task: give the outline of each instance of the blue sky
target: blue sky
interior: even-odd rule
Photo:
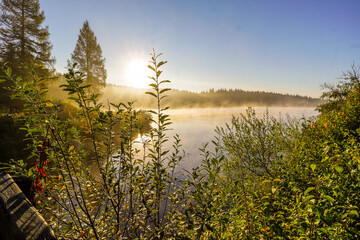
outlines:
[[[53,47],[52,54],[57,59],[56,68],[58,72],[65,72],[66,63],[75,47],[79,32],[84,21],[88,20],[102,48],[108,74],[107,82],[126,86],[125,76],[129,63],[137,59],[148,60],[152,48],[163,53],[163,60],[169,61],[165,68],[164,77],[172,81],[171,88],[200,91],[212,88],[234,88],[306,95],[316,97],[321,95],[321,82],[336,83],[342,72],[348,70],[352,63],[360,64],[360,0],[187,0],[40,0],[41,9],[45,11],[46,19],[45,24],[49,26]]]

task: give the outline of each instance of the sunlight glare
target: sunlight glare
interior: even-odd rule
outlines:
[[[128,86],[139,88],[147,88],[150,82],[150,81],[148,77],[151,73],[150,69],[148,69],[147,64],[148,66],[148,62],[144,60],[134,60],[129,63],[127,67],[126,74],[126,82]]]
[[[143,135],[139,133],[137,138],[134,139],[134,143],[137,144],[144,144],[144,143],[149,141],[150,139],[148,136],[144,135]]]

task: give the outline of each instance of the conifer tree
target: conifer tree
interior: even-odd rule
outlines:
[[[100,46],[97,42],[97,39],[94,33],[91,29],[89,25],[88,21],[85,21],[78,37],[77,43],[75,48],[71,56],[71,61],[68,61],[69,67],[75,63],[77,64],[76,69],[84,73],[86,77],[86,83],[91,84],[94,92],[98,92],[101,87],[105,86],[106,82],[107,73],[104,65],[105,61],[102,55],[102,50]]]
[[[26,80],[31,76],[29,68],[36,67],[42,67],[43,69],[37,73],[44,75],[48,75],[52,72],[55,59],[51,57],[51,50],[52,46],[49,40],[49,34],[48,27],[43,25],[45,18],[44,11],[40,11],[40,5],[39,0],[2,0],[0,4],[0,65],[0,73],[4,63],[8,67],[12,67],[12,73],[16,76]],[[18,102],[10,100],[10,92],[2,89],[10,83],[2,83],[0,86],[0,106],[12,109],[22,109],[22,104]]]
[[[29,76],[29,67],[37,67],[41,66],[47,69],[52,69],[52,65],[55,60],[51,56],[51,50],[52,46],[49,40],[49,34],[48,27],[42,25],[45,19],[44,11],[40,11],[40,5],[39,0],[2,0],[0,6],[1,10],[0,23],[0,59],[10,67],[11,67],[15,75],[25,78]]]

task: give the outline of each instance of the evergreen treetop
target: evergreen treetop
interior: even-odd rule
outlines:
[[[95,92],[99,91],[101,87],[105,86],[106,82],[107,73],[104,65],[105,59],[102,55],[102,50],[93,31],[91,29],[87,20],[86,20],[80,30],[80,34],[79,34],[75,49],[71,55],[71,61],[69,61],[69,68],[72,64],[76,63],[76,69],[84,73],[85,73],[87,83],[92,85],[93,89]]]
[[[52,46],[49,40],[49,34],[48,27],[43,25],[45,18],[44,11],[40,11],[40,5],[39,0],[1,0],[0,5],[0,70],[5,63],[7,67],[11,67],[13,75],[20,77],[24,80],[28,80],[31,75],[30,69],[36,67],[42,68],[42,70],[37,72],[38,74],[48,76],[53,72],[53,64],[56,60],[51,57],[51,52]],[[0,84],[0,108],[13,110],[22,108],[22,103],[18,101],[11,101],[10,98],[11,93],[3,88],[9,86],[10,82],[5,82]]]
[[[3,0],[0,6],[1,10],[0,23],[0,59],[13,69],[13,73],[18,76],[25,78],[29,76],[28,68],[31,66],[40,66],[51,70],[55,59],[51,57],[51,52],[52,46],[49,40],[49,34],[48,27],[43,25],[45,18],[44,11],[40,11],[40,5],[39,0]]]

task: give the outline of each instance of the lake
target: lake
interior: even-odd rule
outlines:
[[[171,126],[172,130],[169,133],[170,137],[176,133],[180,136],[182,143],[182,149],[184,149],[187,155],[186,157],[180,165],[180,167],[190,170],[200,164],[201,158],[199,148],[203,147],[203,144],[212,140],[215,135],[215,131],[216,126],[223,126],[227,123],[231,122],[232,115],[238,116],[242,113],[246,113],[247,107],[236,107],[232,108],[198,108],[174,110],[168,110],[167,112],[170,116],[173,123]],[[270,115],[278,118],[280,116],[284,118],[288,115],[291,117],[302,118],[310,118],[315,116],[319,113],[313,108],[276,107],[268,108]],[[254,107],[256,114],[260,117],[265,113],[266,109],[265,107]],[[172,136],[170,139],[170,143],[172,143]]]

